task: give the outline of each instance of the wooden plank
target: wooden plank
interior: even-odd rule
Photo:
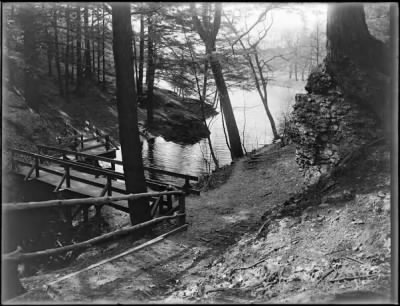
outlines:
[[[112,257],[91,265],[81,270],[71,273],[60,278],[52,282],[47,285],[47,288],[59,282],[69,278],[77,275],[81,273],[92,269],[106,263],[111,262],[111,261],[122,257],[132,253],[136,251],[138,251],[148,246],[161,241],[166,238],[166,237],[184,229],[185,229],[189,226],[186,224],[175,229],[161,235],[138,246],[132,248],[119,254]]]
[[[153,225],[162,221],[182,217],[179,213],[178,215],[161,217],[154,219],[132,226],[114,231],[88,240],[63,247],[50,249],[28,253],[17,253],[13,252],[2,256],[2,260],[7,260],[20,262],[22,261],[40,257],[45,256],[53,256],[57,254],[84,249],[109,239],[128,234],[143,228]]]
[[[88,147],[82,149],[81,152],[90,150],[101,147],[104,147],[105,145],[106,144],[103,143],[99,144]]]

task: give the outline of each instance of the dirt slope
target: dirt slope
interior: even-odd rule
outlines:
[[[228,181],[220,187],[203,193],[200,197],[191,196],[187,199],[188,231],[173,236],[153,246],[65,280],[50,288],[42,286],[78,269],[121,252],[132,245],[129,239],[97,247],[75,265],[63,270],[21,279],[23,283],[31,291],[14,301],[20,302],[44,300],[48,302],[117,302],[218,303],[288,302],[292,303],[353,300],[367,297],[369,301],[381,301],[388,297],[390,285],[390,170],[388,149],[384,146],[373,147],[366,157],[341,176],[324,192],[309,200],[309,208],[292,214],[290,209],[277,211],[275,207],[290,207],[297,197],[295,193],[301,190],[302,179],[294,161],[294,146],[280,148],[277,144],[262,149],[250,158],[245,158],[237,162]],[[281,214],[259,231],[263,222],[261,218],[272,214]]]

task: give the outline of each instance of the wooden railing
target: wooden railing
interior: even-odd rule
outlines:
[[[37,145],[39,152],[44,152],[53,151],[62,154],[63,158],[67,155],[74,155],[77,160],[79,156],[87,159],[99,161],[103,161],[111,164],[111,169],[115,171],[115,165],[123,165],[122,161],[120,161],[100,156],[96,156],[79,152],[72,151],[58,148],[44,145]],[[199,181],[198,177],[185,174],[178,173],[166,170],[156,168],[152,167],[144,166],[144,170],[154,173],[158,173],[170,176],[172,177],[181,178],[185,180],[185,184],[181,187],[185,190],[190,190],[191,186],[190,181]],[[197,193],[194,189],[192,193]]]
[[[170,191],[167,192],[132,194],[122,196],[110,197],[103,197],[76,199],[58,200],[54,200],[38,202],[6,203],[2,204],[4,212],[27,210],[36,208],[51,207],[63,208],[64,207],[81,205],[82,206],[89,206],[94,205],[96,206],[123,200],[133,200],[143,198],[147,198],[155,196],[170,195],[175,195],[179,197],[178,214],[170,216],[159,217],[133,226],[117,230],[89,240],[58,248],[50,249],[28,253],[21,253],[20,249],[4,255],[2,257],[3,260],[20,262],[22,261],[40,257],[54,255],[73,250],[83,249],[104,241],[112,237],[121,236],[158,223],[165,220],[173,219],[177,219],[177,225],[182,227],[186,224],[185,201],[185,193],[181,191]]]

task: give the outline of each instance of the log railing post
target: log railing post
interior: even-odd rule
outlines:
[[[179,207],[179,213],[181,214],[185,214],[185,194],[181,194],[179,197],[178,203]],[[185,215],[178,217],[178,225],[183,225],[187,222],[186,221]]]
[[[186,192],[190,191],[189,190],[192,186],[190,184],[189,179],[187,176],[185,179],[185,183],[182,187],[182,189]]]
[[[70,166],[68,165],[65,166],[66,182],[66,187],[69,188],[71,187],[70,174]]]
[[[85,148],[84,147],[83,135],[81,133],[80,138],[81,149]]]
[[[115,162],[111,162],[111,168],[114,172],[115,170]]]
[[[105,148],[107,151],[110,150],[110,139],[109,135],[105,135]]]
[[[39,159],[36,155],[35,157],[35,176],[38,177],[39,177]]]
[[[107,177],[107,187],[108,185],[107,191],[107,195],[110,196],[112,195],[112,179],[108,174]]]

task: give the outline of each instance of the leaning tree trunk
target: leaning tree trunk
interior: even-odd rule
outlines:
[[[203,3],[203,17],[202,15],[203,25],[202,23],[197,15],[196,9],[194,4],[191,4],[191,7],[193,24],[198,33],[205,44],[206,48],[206,53],[210,60],[210,64],[213,74],[220,99],[221,107],[224,115],[229,137],[231,156],[233,160],[243,156],[243,152],[239,133],[233,111],[229,95],[223,75],[221,65],[215,51],[215,44],[217,35],[220,27],[221,19],[222,3],[216,3],[215,5],[214,20],[212,24],[209,21],[210,17],[206,15],[211,8],[210,4]]]
[[[132,50],[132,34],[130,10],[130,4],[126,3],[120,3],[116,4],[112,3],[113,47],[116,73],[117,95],[117,101],[119,124],[119,130],[126,189],[128,193],[142,193],[147,192],[142,159],[142,155],[139,135],[137,113],[137,98],[134,82]],[[150,208],[147,199],[138,199],[133,201],[129,201],[129,208],[131,223],[134,224],[140,223],[150,219]]]
[[[224,115],[227,128],[231,151],[232,160],[243,156],[243,152],[240,140],[240,135],[236,123],[228,92],[222,72],[221,66],[217,58],[211,53],[210,60],[210,64],[216,84],[218,91],[220,99],[220,104],[223,110]]]
[[[385,120],[385,99],[382,98],[384,94],[388,73],[385,64],[387,57],[387,52],[383,43],[370,35],[365,20],[365,15],[363,5],[358,3],[330,4],[328,9],[327,30],[327,46],[326,67],[329,74],[331,74],[343,92],[345,96],[350,98],[364,107],[370,110],[382,124]]]

